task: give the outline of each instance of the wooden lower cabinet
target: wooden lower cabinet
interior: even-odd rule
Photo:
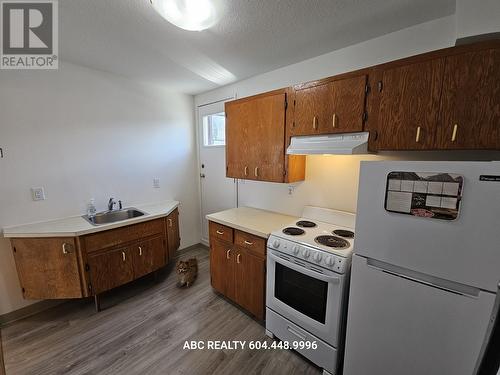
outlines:
[[[86,290],[82,290],[82,282],[79,263],[79,255],[74,238],[20,238],[12,240],[12,248],[24,299],[47,299],[70,298],[79,298],[86,296]]]
[[[211,285],[218,292],[235,302],[258,319],[263,320],[265,316],[265,294],[266,262],[265,239],[215,223],[210,222],[210,265]],[[240,241],[243,245],[239,246]]]
[[[97,296],[101,293],[151,273],[165,266],[174,255],[180,244],[178,217],[177,209],[167,217],[152,220],[78,237],[60,238],[12,238],[11,242],[18,275],[24,298],[29,299],[58,299]]]
[[[232,300],[236,300],[234,279],[235,277],[234,273],[235,269],[235,254],[230,243],[228,243],[216,239],[211,240],[210,253],[210,266],[211,284],[214,289]]]
[[[261,320],[264,319],[265,283],[265,270],[266,262],[265,258],[253,255],[252,253],[242,248],[236,247],[236,265],[234,273],[235,299],[238,304]]]
[[[111,250],[105,251],[101,253],[93,254],[89,255],[88,262],[92,291],[95,295],[129,282],[134,279],[134,274],[133,259],[131,249],[127,248],[118,248]]]

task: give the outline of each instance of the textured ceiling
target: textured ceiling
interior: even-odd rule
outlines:
[[[225,0],[226,10],[222,19],[214,28],[200,32],[184,31],[170,24],[154,11],[149,0],[60,0],[60,55],[63,60],[93,68],[122,75],[135,80],[164,86],[173,91],[195,94],[238,80],[262,73],[419,23],[452,14],[455,10],[455,0]]]

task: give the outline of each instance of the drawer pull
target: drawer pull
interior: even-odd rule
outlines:
[[[298,332],[296,330],[289,326],[287,326],[287,330],[291,333],[304,341],[306,341],[306,337]]]
[[[138,247],[139,251],[139,255],[142,256],[142,247],[140,246]]]
[[[65,253],[65,255],[70,253],[70,251],[68,249],[68,245],[67,243],[63,243],[62,246],[62,251],[64,255]]]
[[[314,130],[316,130],[318,126],[317,121],[317,117],[315,116],[313,117],[312,126]]]
[[[335,128],[336,128],[337,116],[334,112],[332,120],[332,127]]]
[[[254,170],[255,177],[258,177],[259,175],[259,167],[255,167],[255,172]]]
[[[224,233],[224,231],[217,230],[216,233],[220,235],[223,235]]]
[[[244,175],[247,176],[248,174],[248,166],[245,166],[244,169]]]
[[[241,262],[241,254],[238,254],[237,257],[237,263],[240,264]]]
[[[457,138],[458,124],[454,124],[451,140],[453,142],[455,142]]]
[[[250,246],[254,244],[253,242],[250,242],[246,240],[244,242],[245,244]]]
[[[126,259],[126,255],[124,251],[122,251],[122,259],[125,263]]]
[[[226,259],[230,259],[231,248],[230,250],[229,248],[226,252]]]
[[[418,125],[417,129],[415,141],[418,143],[420,141],[421,127],[419,126]]]

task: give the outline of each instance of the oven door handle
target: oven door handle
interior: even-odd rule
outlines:
[[[285,266],[296,271],[311,277],[330,283],[336,284],[340,282],[340,278],[338,277],[325,275],[318,272],[312,271],[306,268],[295,264],[279,257],[271,253],[268,253],[268,257],[272,260]]]

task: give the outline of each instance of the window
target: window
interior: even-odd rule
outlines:
[[[225,113],[217,113],[219,114],[214,114],[203,117],[203,142],[205,147],[216,146],[225,146]]]

